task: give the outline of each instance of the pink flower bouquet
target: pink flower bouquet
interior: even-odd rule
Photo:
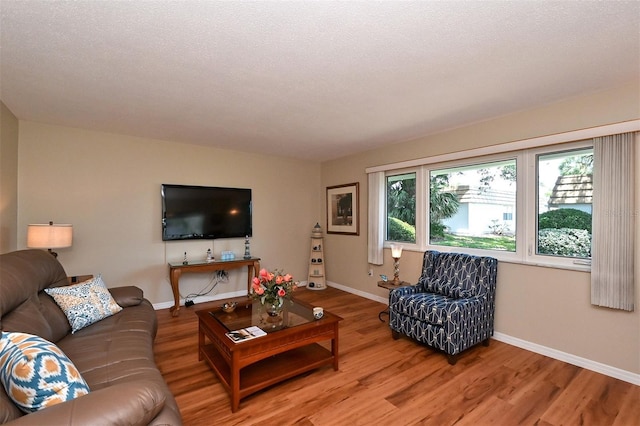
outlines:
[[[289,274],[284,274],[278,271],[270,272],[265,269],[261,269],[257,277],[252,278],[252,288],[251,295],[254,299],[258,299],[264,305],[272,305],[278,307],[282,306],[284,298],[290,298],[298,283],[293,281],[293,277]]]

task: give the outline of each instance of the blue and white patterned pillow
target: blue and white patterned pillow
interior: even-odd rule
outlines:
[[[0,339],[0,380],[5,389],[7,394],[22,411],[29,413],[88,394],[89,388],[77,369],[65,354],[54,344],[38,336],[15,332],[2,332]]]
[[[44,291],[52,297],[60,308],[63,310],[72,328],[72,334],[85,327],[121,311],[123,308],[118,305],[109,292],[100,275],[92,279],[81,283],[63,287],[47,288]]]

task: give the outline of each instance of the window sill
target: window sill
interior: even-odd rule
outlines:
[[[591,265],[575,265],[559,264],[555,263],[547,262],[520,260],[516,260],[511,258],[507,259],[502,259],[498,256],[495,257],[499,259],[497,260],[507,263],[520,264],[530,266],[543,267],[548,268],[559,269],[590,273],[591,271]]]
[[[526,260],[516,257],[515,253],[510,253],[492,252],[480,253],[476,251],[465,250],[464,248],[458,248],[461,250],[443,250],[442,247],[433,247],[423,250],[412,247],[408,244],[404,248],[405,251],[410,251],[419,253],[423,253],[427,250],[434,250],[443,252],[447,251],[464,253],[479,256],[489,256],[494,257],[501,262],[515,264],[548,268],[567,270],[590,273],[591,271],[591,265],[587,264],[567,264],[538,260]]]

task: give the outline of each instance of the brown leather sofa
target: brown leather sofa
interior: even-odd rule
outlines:
[[[37,335],[54,343],[69,357],[89,386],[91,393],[28,415],[18,409],[0,383],[0,422],[18,425],[182,425],[181,417],[175,400],[154,361],[153,344],[157,329],[157,317],[151,304],[138,287],[122,287],[109,289],[116,302],[125,309],[72,334],[65,314],[42,289],[69,285],[65,271],[59,262],[48,252],[37,250],[23,250],[0,255],[0,328],[5,331],[17,331]]]

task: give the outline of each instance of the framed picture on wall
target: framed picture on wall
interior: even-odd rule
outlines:
[[[359,235],[359,183],[356,183],[327,187],[326,191],[327,215],[327,233],[334,234]]]

